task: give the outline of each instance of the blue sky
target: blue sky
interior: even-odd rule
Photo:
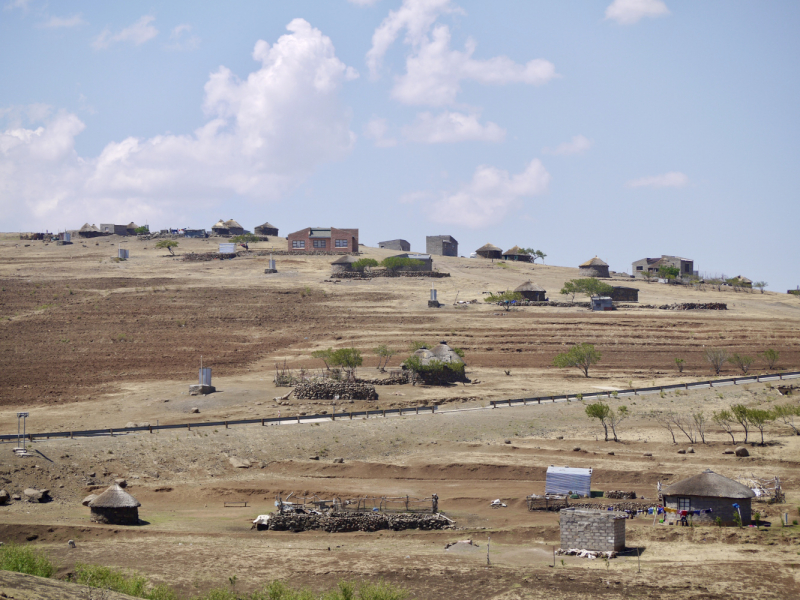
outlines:
[[[800,2],[636,0],[534,1],[398,0],[303,2],[172,2],[167,4],[0,0],[0,199],[3,231],[78,228],[85,222],[149,223],[153,227],[209,227],[219,218],[235,218],[248,229],[269,220],[285,234],[309,225],[358,227],[364,244],[401,236],[423,251],[425,235],[451,233],[465,255],[488,241],[505,248],[516,244],[543,249],[548,263],[573,266],[597,254],[619,272],[641,257],[674,254],[694,259],[698,270],[768,281],[770,289],[783,291],[800,283],[794,263],[798,217],[798,132]]]

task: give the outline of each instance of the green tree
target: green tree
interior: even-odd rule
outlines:
[[[611,427],[613,436],[615,442],[619,441],[616,430],[620,423],[624,420],[629,416],[629,412],[627,406],[621,404],[616,411],[610,409],[609,419],[609,423]]]
[[[330,370],[332,362],[333,349],[329,347],[329,348],[322,350],[317,350],[312,352],[311,355],[312,358],[322,360],[325,365],[326,370]]]
[[[381,266],[393,271],[405,267],[417,267],[422,266],[426,263],[421,260],[394,256],[396,257],[387,257],[381,262]]]
[[[717,375],[720,373],[722,367],[729,357],[727,350],[716,348],[711,348],[704,351],[704,356],[707,362],[710,364]]]
[[[672,280],[676,279],[680,273],[680,269],[678,267],[666,265],[659,265],[659,277],[663,279]]]
[[[641,270],[641,274],[647,282],[651,282],[650,281],[654,275],[651,271],[647,270],[643,270],[642,272]]]
[[[579,293],[584,294],[590,297],[597,295],[610,295],[613,291],[613,287],[603,282],[596,278],[585,278],[581,279],[575,279],[571,280],[565,284],[564,288],[562,288],[561,293],[567,295],[572,294],[574,300],[574,294]]]
[[[773,412],[776,419],[781,421],[792,429],[795,435],[800,435],[800,430],[795,423],[795,418],[800,416],[800,406],[789,403],[789,404],[778,405],[774,407]]]
[[[522,293],[510,291],[506,291],[498,294],[491,294],[488,296],[484,297],[484,301],[488,303],[505,303],[518,302],[523,300]],[[507,310],[509,308],[507,304],[506,306]]]
[[[564,285],[560,291],[561,294],[567,296],[571,296],[570,301],[573,302],[576,294],[580,292],[576,286],[573,281],[567,281]]]
[[[553,362],[554,366],[561,368],[575,367],[582,371],[587,379],[589,376],[589,368],[594,364],[598,363],[601,358],[601,353],[595,349],[594,345],[586,343],[582,343],[574,346],[565,353],[559,354],[554,358]]]
[[[780,356],[779,352],[773,349],[766,349],[761,355],[767,364],[769,370],[773,370],[778,361]]]
[[[759,281],[752,284],[752,287],[759,289],[762,294],[764,293],[764,288],[768,287],[768,283],[764,281]]]
[[[675,358],[674,361],[679,372],[679,373],[683,373],[685,366],[685,360],[681,358]]]
[[[352,269],[358,271],[363,271],[367,268],[373,268],[378,266],[378,261],[374,259],[370,258],[361,258],[351,264]]]
[[[735,365],[742,370],[743,374],[746,374],[753,363],[754,359],[746,355],[741,355],[735,352],[727,361]]]
[[[145,225],[146,226],[141,226],[134,229],[134,233],[138,235],[143,234],[148,234],[150,233],[149,228],[149,226]]]
[[[360,350],[353,348],[341,348],[332,352],[331,357],[331,365],[340,367],[344,369],[354,376],[357,368],[363,364],[363,359]]]
[[[604,441],[608,441],[608,436],[609,420],[613,411],[609,406],[601,402],[595,402],[597,403],[590,404],[585,407],[585,411],[588,417],[594,419],[598,419],[601,423],[604,429]]]
[[[159,240],[155,246],[158,249],[167,249],[171,255],[174,255],[173,247],[174,248],[180,244],[176,241],[172,240]]]
[[[775,416],[772,411],[755,408],[747,410],[747,420],[752,426],[759,430],[761,437],[761,445],[764,446],[764,430],[767,424],[775,419]]]
[[[749,413],[748,408],[741,404],[731,406],[731,412],[735,420],[744,430],[744,443],[746,444],[748,439],[749,429],[751,424],[749,420]]]
[[[379,358],[379,363],[378,368],[381,372],[385,372],[385,367],[387,366],[388,362],[397,352],[391,349],[385,344],[377,347],[372,350]]]
[[[229,238],[231,242],[241,244],[255,243],[260,241],[259,237],[251,233],[246,233]]]
[[[719,426],[724,429],[727,434],[731,436],[733,445],[736,445],[735,438],[734,427],[737,421],[730,410],[724,409],[720,411],[713,413],[712,420]]]

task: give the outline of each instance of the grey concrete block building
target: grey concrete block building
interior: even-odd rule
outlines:
[[[448,256],[458,257],[458,241],[450,235],[438,235],[436,236],[426,236],[426,252],[431,255]]]
[[[604,552],[613,551],[622,551],[625,547],[625,527],[627,515],[621,512],[568,508],[560,510],[560,541],[562,549],[578,549]]]
[[[377,244],[379,248],[395,250],[402,252],[409,252],[411,248],[409,242],[403,239],[396,239],[394,240],[382,241]]]
[[[642,272],[648,272],[657,274],[661,266],[666,266],[677,267],[680,272],[680,276],[688,276],[694,274],[694,264],[693,260],[669,255],[663,255],[659,258],[643,258],[632,263],[632,274],[637,277],[642,277]]]

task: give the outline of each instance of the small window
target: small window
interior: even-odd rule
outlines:
[[[295,249],[304,249],[305,247],[305,240],[293,240],[292,243],[292,248]]]
[[[316,239],[314,240],[313,241],[313,247],[316,248],[326,248],[326,240],[322,239]]]
[[[346,248],[348,247],[348,243],[346,239],[336,239],[335,242],[335,247],[338,248]],[[383,248],[383,246],[380,247]]]
[[[639,265],[641,266],[637,266],[636,269],[637,271],[641,271],[643,270],[643,266]]]
[[[678,501],[678,510],[691,510],[691,499],[689,498],[679,498]]]

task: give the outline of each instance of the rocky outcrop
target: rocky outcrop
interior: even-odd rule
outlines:
[[[735,455],[738,457],[747,457],[749,456],[749,452],[746,447],[740,446],[735,449]]]
[[[25,499],[29,502],[38,503],[42,503],[47,502],[51,500],[48,489],[38,489],[28,488],[24,490]]]
[[[0,505],[4,505],[9,503],[10,501],[10,497],[7,491],[3,489],[1,490],[0,491]]]
[[[300,399],[323,399],[332,400],[338,395],[340,400],[378,400],[378,395],[374,386],[362,383],[350,383],[327,380],[302,383],[296,386],[294,390],[294,397]]]
[[[397,531],[409,529],[434,530],[446,529],[452,527],[452,522],[437,514],[416,514],[404,513],[396,514],[374,513],[332,513],[323,515],[295,514],[273,514],[268,522],[268,529],[278,531],[294,531],[321,530],[329,532],[347,532],[358,531],[371,532],[381,530],[392,530]]]
[[[630,491],[612,490],[604,493],[604,497],[611,499],[636,499],[637,497],[636,492]]]

